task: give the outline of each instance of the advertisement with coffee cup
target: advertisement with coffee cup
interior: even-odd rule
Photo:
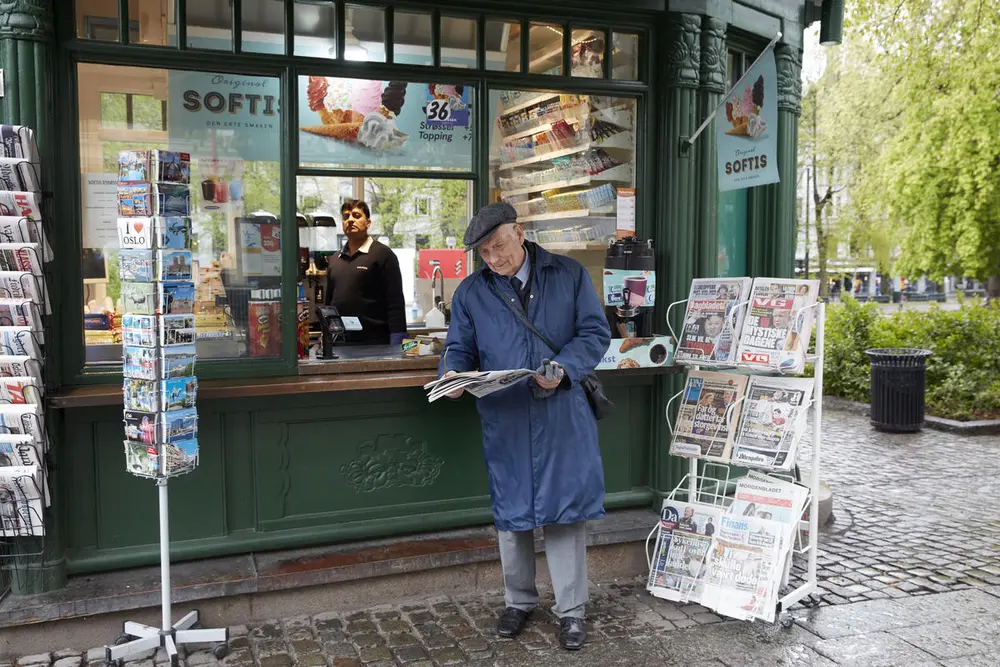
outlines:
[[[634,308],[651,307],[655,305],[655,294],[656,290],[655,271],[649,270],[603,269],[604,303],[609,306],[621,306]]]

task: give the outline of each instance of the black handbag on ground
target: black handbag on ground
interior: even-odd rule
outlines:
[[[614,403],[609,400],[604,393],[603,385],[595,373],[591,373],[580,380],[580,384],[596,419],[601,420],[611,415],[614,409]],[[539,330],[534,326],[523,311],[511,303],[498,292],[491,276],[490,283],[496,296],[519,320],[556,354],[560,352],[559,348]]]

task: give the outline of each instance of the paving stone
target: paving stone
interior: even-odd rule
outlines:
[[[217,665],[218,661],[210,651],[198,651],[189,654],[185,660],[186,667],[204,667],[208,665]]]
[[[332,663],[332,667],[362,667],[362,664],[360,660],[356,658],[333,658]]]
[[[358,652],[352,644],[341,642],[326,644],[324,648],[327,654],[332,658],[339,658],[343,659],[354,658],[358,655]]]
[[[250,637],[255,640],[279,639],[283,638],[283,631],[280,625],[277,621],[273,621],[256,626],[249,633]]]
[[[374,633],[366,633],[368,634],[356,635],[351,638],[352,642],[361,648],[367,648],[384,645],[387,641],[379,635]]]
[[[356,634],[362,634],[373,633],[377,631],[377,626],[372,622],[368,620],[355,620],[357,621],[352,621],[347,624],[346,629],[349,633]]]
[[[51,661],[51,653],[45,653],[43,654],[38,654],[22,657],[16,663],[22,667],[28,667],[32,665],[49,665]]]
[[[290,667],[293,665],[293,661],[290,655],[286,653],[280,653],[265,657],[260,659],[259,664],[260,667]]]
[[[408,646],[395,649],[393,649],[393,653],[398,661],[403,664],[424,660],[428,658],[426,650],[419,646]]]
[[[106,656],[106,651],[105,647],[97,647],[89,650],[86,654],[86,660],[88,664],[97,661],[103,661]]]
[[[379,622],[379,627],[382,632],[387,634],[396,633],[407,632],[411,630],[411,626],[404,621],[396,619],[384,620]]]
[[[295,667],[325,667],[327,663],[326,657],[321,653],[314,653],[298,656],[297,657],[295,663]]]
[[[249,648],[232,651],[219,664],[225,667],[253,667],[254,663],[253,655]]]
[[[388,645],[393,648],[412,646],[417,645],[419,642],[418,638],[414,635],[410,633],[399,633],[388,636]]]
[[[874,633],[864,635],[844,637],[819,641],[813,648],[821,655],[832,660],[841,667],[930,667],[939,664],[932,656],[888,633]]]
[[[433,659],[437,664],[446,667],[463,664],[466,660],[465,654],[458,647],[449,647],[447,648],[437,649],[430,652]]]
[[[388,647],[384,646],[376,646],[374,647],[362,648],[360,651],[360,659],[365,665],[375,662],[391,660],[392,659],[392,655]]]

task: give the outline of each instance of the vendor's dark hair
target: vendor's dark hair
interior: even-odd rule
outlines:
[[[363,211],[367,219],[371,220],[371,213],[368,204],[363,200],[359,200],[352,199],[344,202],[341,207],[341,213],[353,211],[355,209],[359,209]]]

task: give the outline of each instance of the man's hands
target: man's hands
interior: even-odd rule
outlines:
[[[461,397],[464,393],[464,388],[460,388],[450,393],[446,394],[447,397],[451,399],[457,399]],[[445,373],[443,377],[447,377],[456,374],[456,371],[450,370]]]
[[[564,371],[560,365],[554,361],[543,360],[543,365],[536,373],[534,378],[539,387],[546,390],[555,390],[561,383],[564,376]]]

